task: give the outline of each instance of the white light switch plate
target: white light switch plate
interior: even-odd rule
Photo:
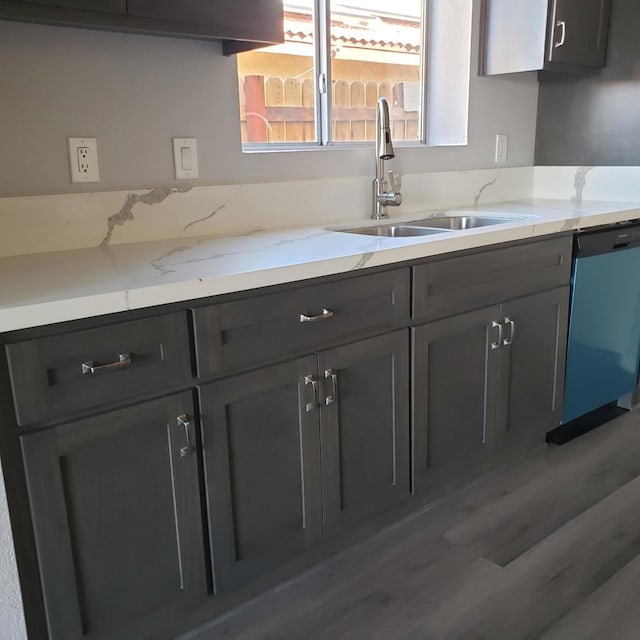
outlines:
[[[496,134],[495,164],[502,164],[507,162],[508,152],[508,134]]]
[[[70,169],[72,182],[99,182],[99,172],[97,146],[97,142],[96,138],[68,138]]]
[[[197,143],[196,138],[173,138],[173,146],[174,160],[176,179],[199,179],[199,174]]]

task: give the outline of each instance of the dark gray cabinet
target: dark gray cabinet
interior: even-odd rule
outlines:
[[[409,496],[408,337],[405,330],[341,347],[201,386],[202,432],[215,591],[221,592],[282,565],[325,536],[376,514]]]
[[[539,444],[543,442],[545,433],[560,424],[562,408],[569,309],[569,287],[565,286],[505,303],[501,312],[505,322],[503,342],[509,343],[501,350],[500,379],[505,382],[499,385],[501,397],[499,403],[501,413],[498,417],[498,438],[507,444],[530,441]]]
[[[126,0],[85,0],[81,2],[80,0],[43,0],[39,2],[36,0],[13,0],[15,4],[36,5],[48,7],[61,7],[69,9],[83,9],[86,11],[104,11],[108,13],[119,13],[123,15],[127,13],[127,4]]]
[[[132,17],[142,17],[165,21],[175,24],[184,23],[197,25],[226,40],[256,41],[252,46],[262,46],[269,43],[275,43],[283,41],[283,3],[273,0],[228,0],[213,2],[201,0],[182,0],[178,3],[173,0],[127,0],[128,15]],[[240,49],[252,47],[249,45]]]
[[[611,0],[553,0],[549,15],[547,34],[548,68],[553,70],[555,64],[595,67],[603,67],[605,62]]]
[[[193,309],[194,331],[198,374],[202,379],[222,373],[230,373],[310,353],[334,344],[351,342],[370,335],[381,334],[407,325],[409,313],[410,287],[410,269],[397,269],[330,282],[316,283],[283,291]]]
[[[180,2],[165,0],[88,0],[84,2],[77,0],[42,0],[38,2],[27,0],[0,0],[0,19],[37,22],[62,25],[157,35],[222,40],[224,52],[229,54],[283,42],[283,6],[281,0],[220,0],[213,2],[206,0],[187,0]]]
[[[409,429],[409,335],[405,329],[393,333],[329,350],[319,353],[319,376],[324,386],[320,409],[325,534],[330,534],[362,521],[404,501],[409,495],[409,464],[410,456]]]
[[[193,410],[191,393],[186,393],[21,436],[21,441],[49,632],[52,639],[71,640],[88,637],[143,637],[206,598],[207,591]]]
[[[484,39],[481,72],[488,75],[537,70],[567,72],[580,72],[603,67],[605,63],[611,5],[611,0],[535,0],[527,2],[514,2],[510,0],[483,0]]]
[[[559,425],[560,417],[568,319],[569,288],[565,286],[417,327],[413,331],[414,368],[413,411],[414,454],[414,483],[418,492],[429,487],[429,472],[440,467],[481,462],[504,446],[524,446],[544,443],[545,432]]]
[[[62,418],[69,420],[80,412],[107,410],[118,404],[138,401],[162,392],[191,385],[192,377],[188,327],[186,313],[178,312],[127,322],[115,323],[111,325],[21,341],[6,346],[18,422],[22,426],[29,426],[33,423]]]
[[[203,448],[215,590],[221,592],[276,567],[318,541],[322,535],[321,491],[317,394],[317,365],[315,355],[201,386],[200,391]]]
[[[427,487],[428,472],[441,466],[471,456],[483,455],[493,447],[495,437],[494,426],[496,420],[499,362],[500,306],[496,305],[418,327],[413,330],[413,399],[414,485],[417,492]]]
[[[127,8],[127,1],[125,0],[27,0],[14,0],[15,4],[33,5],[77,9],[89,11],[99,11],[125,15]]]

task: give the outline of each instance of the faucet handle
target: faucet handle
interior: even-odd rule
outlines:
[[[402,176],[396,176],[392,170],[388,170],[388,180],[389,186],[391,191],[399,193],[401,189]]]

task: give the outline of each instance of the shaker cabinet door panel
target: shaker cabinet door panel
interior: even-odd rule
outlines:
[[[317,357],[308,357],[208,384],[200,387],[204,458],[215,589],[217,593],[265,573],[284,563],[321,538],[322,519],[321,508]]]
[[[324,512],[326,534],[363,520],[405,500],[409,495],[409,335],[405,329],[393,333],[319,353],[319,372],[324,386],[321,416]]]
[[[554,0],[553,5],[555,10],[550,14],[549,33],[549,51],[548,58],[550,62],[571,65],[580,65],[596,67],[603,67],[605,62],[611,0]]]
[[[179,450],[194,439],[192,394],[183,394],[23,436],[22,443],[46,609],[51,638],[68,640],[89,637],[117,637],[127,629],[143,623],[143,628],[206,599],[206,575],[196,452],[189,449],[183,458]],[[181,415],[188,416],[185,424],[176,419]]]
[[[503,305],[502,314],[505,320],[505,340],[509,343],[501,350],[500,395],[501,416],[498,420],[500,435],[509,442],[530,440],[542,444],[545,433],[561,424],[563,380],[565,364],[569,306],[569,287],[563,287],[512,301]]]
[[[417,491],[428,486],[428,474],[430,470],[490,449],[493,442],[493,428],[496,412],[499,354],[499,348],[492,348],[499,340],[499,329],[492,324],[500,320],[500,306],[494,306],[415,328],[413,332],[414,365],[413,396],[414,480]]]

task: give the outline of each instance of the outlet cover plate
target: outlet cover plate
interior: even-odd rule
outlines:
[[[96,138],[68,138],[70,169],[72,182],[100,182],[99,172],[97,146],[97,142]]]

